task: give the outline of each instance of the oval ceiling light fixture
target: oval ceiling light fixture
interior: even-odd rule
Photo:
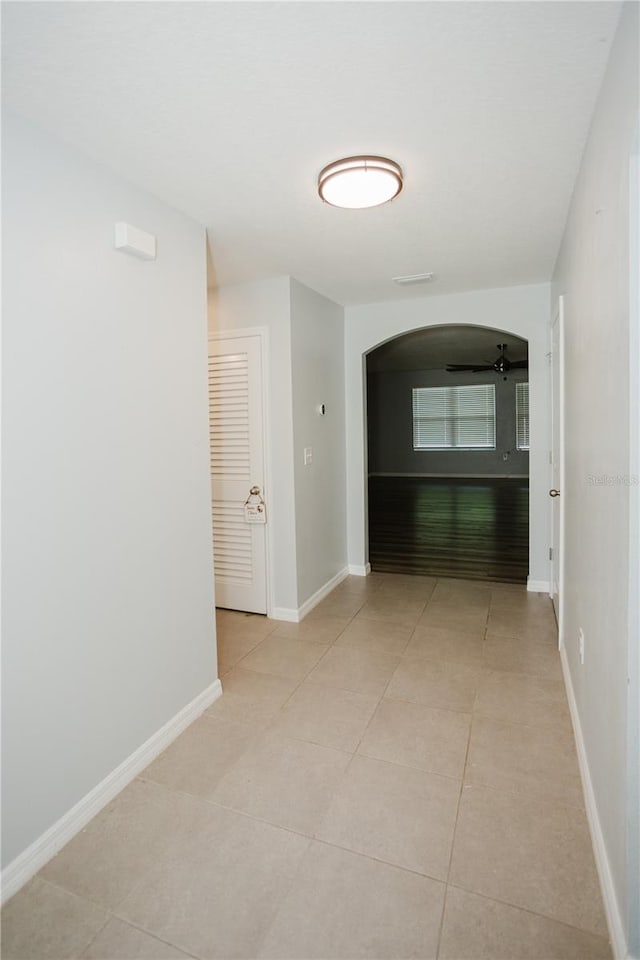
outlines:
[[[356,156],[336,161],[325,166],[318,176],[318,193],[323,201],[333,206],[349,209],[361,209],[380,205],[391,200],[399,194],[403,185],[403,174],[399,165],[390,159],[376,156]]]

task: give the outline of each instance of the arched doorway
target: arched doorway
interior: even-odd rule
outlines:
[[[529,468],[528,345],[525,338],[487,327],[460,324],[425,327],[391,339],[366,354],[367,468],[369,558],[373,570],[526,583],[529,567]]]
[[[547,283],[525,287],[513,287],[361,305],[345,308],[345,366],[348,564],[350,573],[364,575],[369,571],[366,416],[366,355],[375,348],[399,335],[423,328],[470,323],[515,334],[528,340],[529,349],[530,430],[531,446],[529,459],[530,479],[529,574],[527,584],[529,591],[549,592],[550,500],[548,495],[550,472],[550,335],[549,331],[550,291]]]

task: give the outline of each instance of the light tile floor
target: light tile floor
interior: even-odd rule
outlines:
[[[549,600],[519,586],[377,574],[344,580],[300,625],[226,611],[218,611],[219,660],[224,694],[33,879],[3,910],[3,960],[218,958],[442,958],[448,960],[592,960],[611,956],[588,830]]]

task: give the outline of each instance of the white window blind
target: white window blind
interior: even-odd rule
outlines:
[[[529,429],[529,383],[516,383],[516,449],[526,451],[530,450]]]
[[[413,450],[464,449],[495,449],[495,384],[466,385],[423,388],[413,388]]]

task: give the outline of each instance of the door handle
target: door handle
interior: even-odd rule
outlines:
[[[557,489],[553,488],[549,490],[549,496],[554,498],[560,496],[560,491]]]

